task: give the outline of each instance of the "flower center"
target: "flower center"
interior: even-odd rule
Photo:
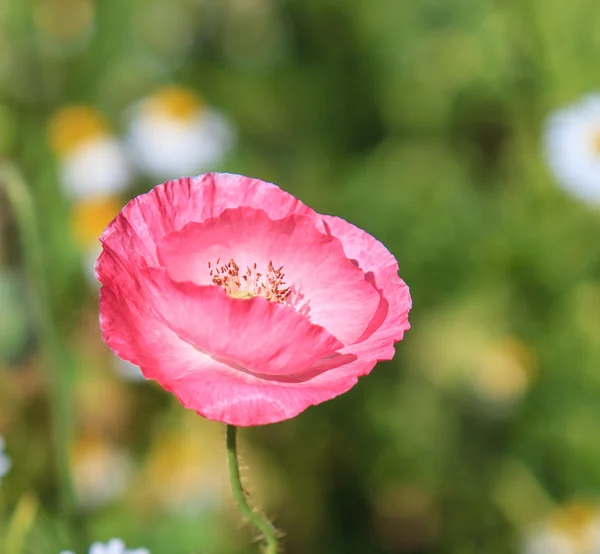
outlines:
[[[257,270],[257,266],[255,262],[252,267],[248,267],[244,273],[240,274],[240,268],[232,257],[227,264],[220,264],[220,257],[214,267],[208,262],[209,273],[213,284],[222,287],[229,296],[240,299],[249,299],[257,296],[261,296],[272,302],[284,303],[291,293],[290,287],[286,287],[283,279],[285,275],[282,273],[283,265],[276,270],[271,260],[269,262],[267,272],[263,274]]]
[[[92,107],[84,106],[71,106],[61,110],[55,115],[50,124],[49,129],[49,135],[52,146],[56,153],[61,156],[67,155],[77,147],[89,140],[109,136],[109,130],[108,125],[103,116]]]
[[[170,86],[162,89],[150,98],[148,106],[151,110],[180,121],[189,121],[197,112],[201,112],[204,107],[204,101],[198,96],[191,91],[182,87]]]
[[[598,514],[597,510],[591,506],[583,504],[569,504],[560,509],[551,516],[550,522],[552,527],[559,532],[565,534],[578,543],[578,544],[585,543],[589,530],[597,520]]]
[[[596,156],[600,157],[600,128],[593,133],[591,138],[593,151]]]

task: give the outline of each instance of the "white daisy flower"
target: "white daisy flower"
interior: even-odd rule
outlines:
[[[2,479],[10,470],[12,466],[12,462],[9,456],[5,452],[5,443],[4,439],[2,435],[0,435],[0,484]]]
[[[108,125],[102,116],[94,108],[86,106],[72,106],[63,109],[57,113],[51,122],[49,132],[52,146],[58,157],[61,184],[66,195],[73,200],[101,196],[112,196],[125,190],[132,181],[132,172],[121,144],[110,132]]]
[[[113,355],[112,360],[112,365],[114,369],[120,377],[127,381],[138,382],[147,381],[140,368],[140,367],[130,362]]]
[[[442,313],[438,313],[424,325],[413,343],[414,350],[409,354],[435,386],[470,400],[476,408],[491,417],[506,417],[518,409],[534,381],[538,367],[538,361],[534,351],[519,337],[509,334],[504,315],[497,301],[490,302],[485,295],[467,302],[450,303]]]
[[[119,193],[129,185],[131,178],[130,170],[120,143],[114,137],[98,137],[93,140],[89,140],[79,145],[62,160],[61,179],[67,193],[71,198]]]
[[[129,482],[132,472],[132,461],[128,453],[100,437],[83,437],[74,443],[72,455],[73,477],[75,491],[79,504],[86,508],[93,509],[103,505],[119,497],[125,490]]]
[[[193,517],[200,513],[213,511],[218,508],[227,489],[227,477],[218,454],[221,436],[217,429],[210,424],[194,422],[188,423],[184,429],[172,429],[158,436],[149,454],[142,479],[143,487],[142,493],[150,502],[159,504],[170,513],[182,517]]]
[[[94,542],[89,549],[88,554],[150,554],[149,550],[145,548],[130,549],[126,549],[125,544],[121,539],[113,538],[106,543]],[[61,551],[61,554],[75,554],[71,551]]]
[[[480,352],[476,372],[473,376],[473,388],[476,395],[490,412],[495,412],[499,415],[506,411],[510,412],[510,408],[514,408],[527,392],[531,384],[537,368],[537,363],[534,354],[528,346],[516,337],[506,336],[501,340],[497,340],[488,345]]]
[[[545,131],[545,151],[548,163],[561,187],[582,200],[600,204],[600,94],[594,94],[585,97],[578,102],[554,113],[548,119]]]
[[[597,507],[584,504],[569,504],[556,510],[543,522],[529,531],[523,543],[522,554],[600,554],[600,512]]]
[[[102,250],[102,247],[99,242],[98,245],[95,245],[86,250],[83,250],[81,259],[83,272],[85,278],[89,286],[94,289],[99,289],[100,284],[95,275],[95,264]]]
[[[205,105],[202,99],[192,92],[184,88],[172,86],[158,91],[153,95],[142,100],[132,107],[129,128],[128,143],[141,171],[151,177],[164,180],[185,175],[194,175],[216,168],[231,149],[235,140],[234,131],[229,121],[218,111]]]

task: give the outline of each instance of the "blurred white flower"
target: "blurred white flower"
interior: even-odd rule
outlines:
[[[108,125],[100,113],[90,106],[70,106],[59,111],[51,121],[49,129],[50,141],[59,161],[60,182],[66,195],[71,199],[76,200],[84,198],[115,195],[126,189],[132,181],[132,173],[121,143],[110,133]]]
[[[12,464],[10,457],[5,453],[5,443],[4,439],[2,435],[0,435],[0,484],[3,477],[11,470]]]
[[[72,198],[76,198],[118,193],[127,188],[131,179],[131,174],[121,145],[114,137],[98,137],[80,144],[63,158],[61,166],[61,181],[67,194]]]
[[[95,264],[102,250],[101,245],[98,240],[98,244],[86,250],[82,250],[82,259],[81,257],[83,273],[86,280],[91,287],[96,289],[99,288],[100,284],[95,275]]]
[[[580,199],[600,204],[600,94],[593,94],[583,98],[579,102],[557,111],[548,118],[545,131],[545,151],[548,163],[560,186]]]
[[[600,511],[594,506],[576,503],[564,506],[556,510],[542,523],[531,529],[525,538],[522,550],[522,554],[600,554]]]
[[[227,489],[227,479],[219,453],[219,445],[222,438],[218,427],[206,421],[189,419],[184,429],[171,429],[157,437],[149,455],[142,478],[143,494],[150,502],[159,504],[169,513],[182,517],[191,517],[203,512],[210,512],[219,507]]]
[[[81,438],[75,443],[72,456],[73,478],[77,499],[80,505],[86,508],[95,508],[105,504],[119,497],[125,489],[130,479],[133,464],[129,455],[106,440],[98,437],[89,436]]]
[[[138,382],[146,380],[139,366],[113,355],[113,366],[116,371],[123,379],[127,381]]]
[[[462,396],[489,417],[506,417],[518,409],[535,379],[538,363],[535,353],[521,338],[508,333],[508,328],[501,292],[494,296],[486,291],[468,298],[460,298],[448,304],[445,309],[437,311],[421,328],[414,338],[409,354],[413,359],[413,363],[440,389]]]
[[[218,111],[205,105],[204,101],[193,92],[181,87],[171,86],[160,90],[132,106],[129,128],[128,143],[141,171],[151,177],[165,180],[185,175],[194,175],[216,168],[231,149],[235,140],[235,134],[230,122]]]
[[[501,412],[505,409],[511,408],[523,398],[530,386],[537,369],[537,363],[533,352],[524,342],[513,336],[507,336],[500,340],[494,341],[479,352],[478,368],[474,376],[473,389],[477,396],[485,405],[489,411]]]
[[[99,542],[96,542],[91,545],[87,554],[150,554],[149,550],[145,548],[130,549],[126,549],[125,544],[121,539],[113,538],[104,544]],[[71,551],[61,551],[61,554],[75,554]]]
[[[576,554],[569,539],[559,533],[544,528],[526,539],[524,548],[523,550],[524,554]]]

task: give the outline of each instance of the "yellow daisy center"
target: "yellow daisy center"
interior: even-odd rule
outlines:
[[[592,135],[592,145],[593,151],[596,156],[600,157],[600,129],[597,129]]]
[[[284,303],[291,293],[290,287],[286,287],[283,279],[285,275],[282,272],[283,266],[277,269],[270,260],[266,273],[259,272],[256,263],[246,269],[245,273],[240,273],[240,268],[232,257],[227,264],[220,264],[220,257],[216,263],[214,269],[210,262],[208,263],[209,273],[212,283],[224,289],[227,294],[233,298],[242,299],[248,299],[258,296],[262,296],[271,302]]]
[[[72,207],[72,230],[77,241],[81,247],[86,248],[96,243],[100,235],[113,218],[117,215],[123,204],[119,198],[115,197],[106,197],[104,198],[92,198],[79,201]]]
[[[572,503],[556,511],[551,518],[551,524],[554,529],[568,536],[576,542],[585,541],[587,537],[586,533],[598,518],[598,511],[591,506],[581,503]]]
[[[192,91],[182,87],[170,86],[160,90],[151,97],[148,104],[150,112],[161,113],[174,119],[186,121],[204,108],[204,101]]]
[[[71,152],[74,148],[90,139],[101,137],[109,134],[109,130],[108,125],[102,115],[93,108],[88,106],[72,106],[60,110],[54,117],[50,123],[49,128],[49,135],[51,146],[58,155],[63,156]]]

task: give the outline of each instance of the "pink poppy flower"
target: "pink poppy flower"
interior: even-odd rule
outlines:
[[[392,254],[372,236],[340,218],[319,214],[273,184],[241,176],[215,173],[167,182],[129,202],[101,235],[103,250],[96,264],[96,275],[103,285],[100,294],[100,324],[104,340],[120,357],[140,367],[146,378],[153,379],[177,397],[183,405],[208,418],[239,426],[274,423],[294,417],[308,407],[333,398],[349,390],[381,360],[392,359],[395,344],[409,327],[408,318],[411,302],[408,288],[398,275],[398,265]]]

